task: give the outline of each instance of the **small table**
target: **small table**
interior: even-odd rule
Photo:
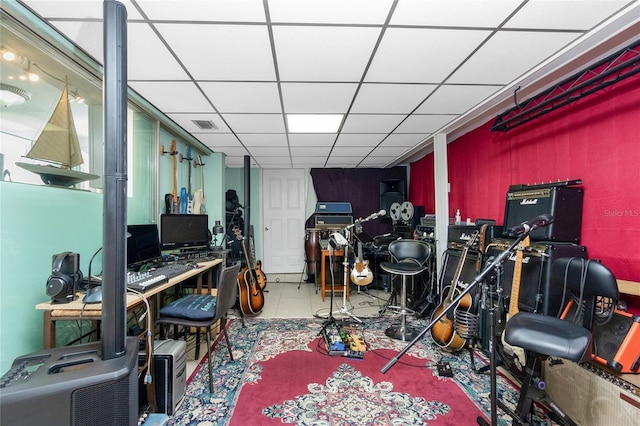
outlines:
[[[321,253],[321,261],[320,266],[321,270],[320,279],[321,290],[322,300],[324,302],[326,293],[331,293],[331,283],[328,285],[326,285],[326,261],[327,257],[339,257],[344,256],[344,250],[333,250],[323,249]],[[344,292],[348,301],[349,295],[349,283],[347,277],[347,282],[342,285],[334,285],[334,291],[339,292]],[[342,271],[342,275],[344,275],[344,271]]]

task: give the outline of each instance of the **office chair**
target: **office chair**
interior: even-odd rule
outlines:
[[[431,246],[427,243],[423,241],[410,239],[400,239],[392,241],[389,245],[388,250],[391,258],[391,262],[381,262],[380,267],[388,273],[402,276],[402,280],[400,300],[400,324],[397,326],[393,326],[385,330],[385,334],[389,337],[403,341],[412,340],[416,335],[415,331],[407,327],[406,322],[406,316],[414,312],[406,308],[407,298],[407,285],[408,277],[417,275],[426,269],[425,265],[431,254]]]
[[[576,425],[548,396],[544,391],[545,383],[539,376],[542,361],[549,357],[557,357],[578,363],[593,359],[592,331],[596,314],[596,309],[600,309],[604,300],[618,301],[617,282],[614,275],[607,267],[596,261],[574,258],[559,258],[552,264],[550,277],[554,286],[563,286],[574,295],[566,308],[562,318],[526,312],[517,313],[506,322],[504,340],[510,345],[525,349],[526,362],[525,373],[515,414],[502,405],[500,406],[514,418],[514,424],[529,424],[531,420],[531,412],[533,400],[545,402],[564,424]]]
[[[237,283],[237,277],[240,270],[240,261],[222,269],[218,280],[216,296],[192,294],[186,295],[159,310],[160,318],[155,322],[162,327],[172,325],[185,328],[185,341],[187,336],[187,330],[191,327],[196,327],[196,347],[199,347],[199,334],[201,328],[205,328],[207,342],[209,375],[209,391],[213,391],[211,348],[211,338],[210,327],[219,321],[220,333],[224,333],[230,359],[233,361],[232,349],[226,329],[227,312],[233,308],[236,303],[238,290]]]

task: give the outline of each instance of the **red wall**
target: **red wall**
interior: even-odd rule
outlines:
[[[589,258],[599,259],[614,272],[618,279],[640,281],[640,76],[635,76],[507,132],[490,132],[493,120],[459,138],[448,145],[449,180],[451,187],[449,202],[451,217],[459,207],[463,219],[494,218],[500,225],[503,221],[506,193],[510,184],[528,184],[571,179],[582,179],[584,194],[581,241],[587,248]],[[409,199],[415,205],[424,205],[426,213],[433,213],[435,206],[433,190],[433,153],[411,165]]]

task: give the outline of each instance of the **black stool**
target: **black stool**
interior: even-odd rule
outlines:
[[[409,239],[402,239],[391,242],[388,249],[393,262],[381,262],[380,267],[386,272],[402,276],[402,282],[400,300],[400,325],[389,327],[384,333],[389,337],[405,341],[412,340],[417,334],[414,330],[408,327],[406,323],[406,316],[414,312],[406,307],[407,299],[407,285],[408,277],[418,275],[426,269],[425,264],[431,253],[430,245],[422,241]]]

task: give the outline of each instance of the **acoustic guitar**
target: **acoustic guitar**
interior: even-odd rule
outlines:
[[[372,271],[368,268],[369,260],[363,261],[362,255],[363,251],[362,244],[359,240],[358,243],[358,255],[355,261],[354,266],[351,271],[351,281],[355,284],[359,286],[365,286],[371,284],[373,281],[373,275]]]
[[[472,299],[471,295],[467,293],[458,303],[458,305],[451,309],[437,322],[433,326],[431,330],[431,334],[434,341],[440,346],[453,351],[457,351],[463,348],[466,344],[466,339],[462,338],[455,330],[454,324],[455,312],[460,309],[470,311],[472,304]],[[460,294],[458,287],[459,280],[470,248],[474,244],[479,235],[479,231],[475,231],[471,236],[469,240],[464,247],[452,280],[445,298],[432,314],[432,320],[446,310],[451,305],[453,300]]]
[[[523,250],[530,245],[530,238],[528,235],[520,244],[516,250],[511,290],[509,304],[509,308],[506,317],[507,322],[512,317],[519,312],[519,298],[523,260]],[[526,361],[525,352],[523,348],[509,345],[504,338],[504,329],[501,338],[502,343],[505,354],[511,356],[519,371],[524,368]]]
[[[255,269],[253,268],[248,255],[248,251],[245,244],[245,239],[238,227],[234,227],[233,231],[238,240],[242,241],[242,249],[245,257],[246,265],[239,273],[237,279],[239,292],[240,307],[244,315],[249,315],[258,314],[264,306],[264,295],[259,285]]]

